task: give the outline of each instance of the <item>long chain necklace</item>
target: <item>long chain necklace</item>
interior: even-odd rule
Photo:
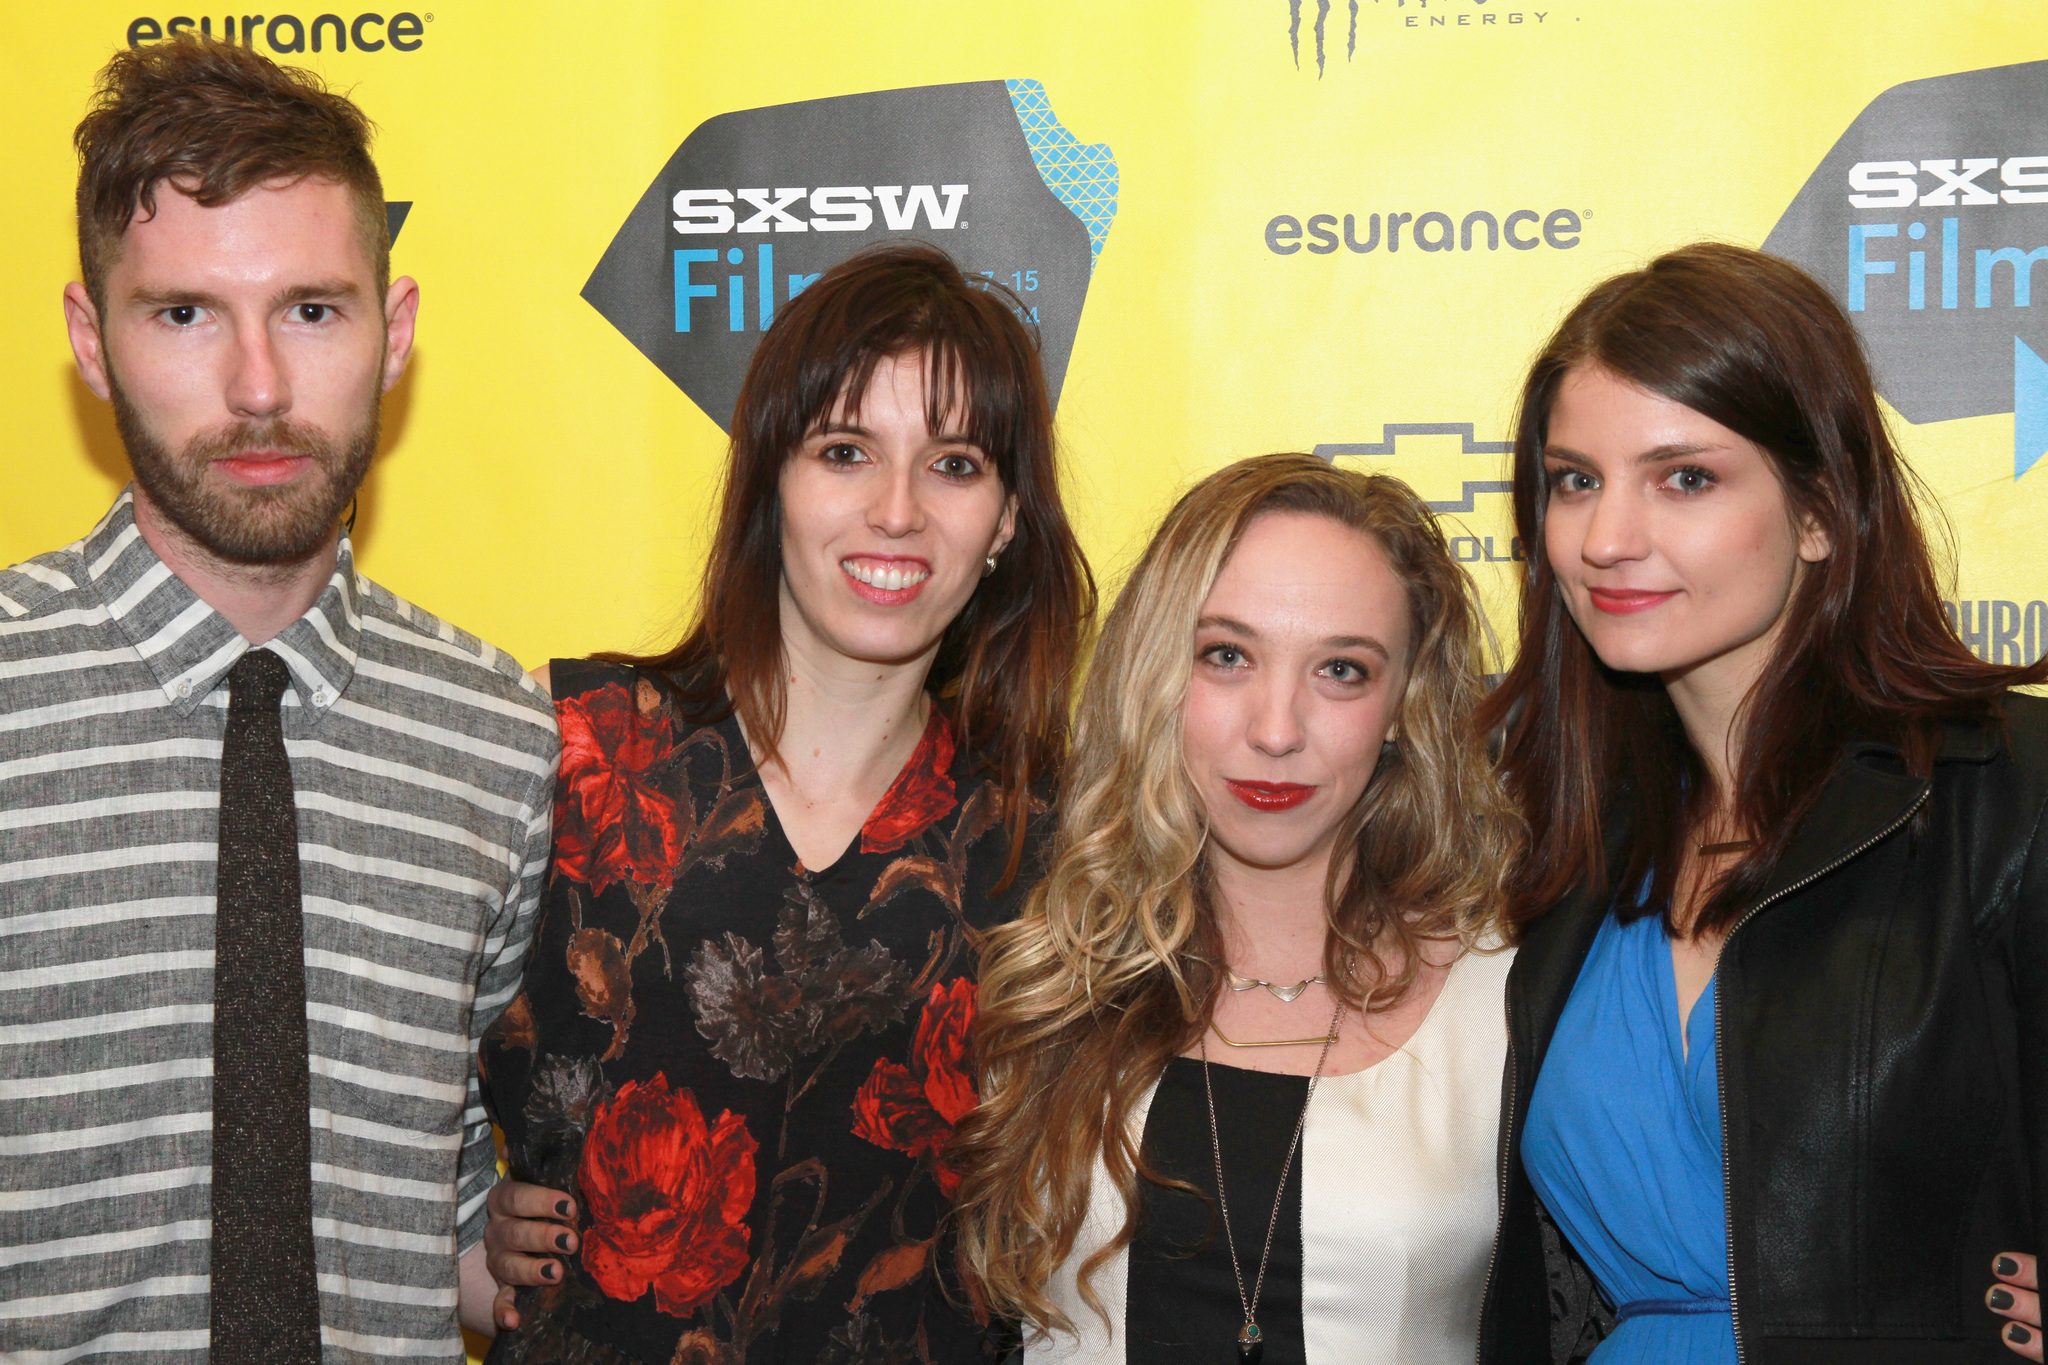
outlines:
[[[1200,1044],[1218,1198],[1236,1285],[1244,1312],[1244,1322],[1236,1341],[1240,1365],[1258,1365],[1263,1353],[1263,1335],[1256,1321],[1256,1305],[1261,1296],[1271,1248],[1289,1172],[1301,1140],[1308,1107],[1324,1069],[1331,1046],[1336,1042],[1344,1004],[1339,998],[1314,1072],[1310,1077],[1303,1103],[1284,1159],[1252,1293],[1246,1294],[1224,1187],[1220,1140],[1204,1032]]]

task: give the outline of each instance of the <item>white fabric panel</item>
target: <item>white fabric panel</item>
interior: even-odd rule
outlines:
[[[1464,1365],[1475,1357],[1478,1310],[1498,1219],[1497,1147],[1500,1099],[1507,1043],[1503,993],[1513,951],[1467,956],[1455,964],[1428,1016],[1402,1049],[1361,1073],[1324,1078],[1310,1107],[1302,1143],[1303,1322],[1307,1365]],[[1122,1333],[1128,1278],[1128,1254],[1120,1252],[1103,1266],[1093,1281],[1111,1326],[1082,1301],[1075,1274],[1080,1262],[1121,1227],[1123,1209],[1098,1161],[1087,1226],[1048,1294],[1078,1329],[1074,1334],[1036,1334],[1027,1341],[1026,1365],[1125,1365]],[[1133,1131],[1142,1132],[1153,1093],[1149,1089],[1133,1113]]]
[[[1047,1294],[1078,1330],[1075,1334],[1034,1334],[1027,1342],[1025,1354],[1028,1365],[1124,1365],[1122,1340],[1128,1281],[1128,1249],[1120,1250],[1097,1271],[1091,1283],[1103,1306],[1101,1316],[1081,1297],[1077,1272],[1085,1257],[1108,1242],[1121,1227],[1126,1213],[1104,1166],[1098,1156],[1088,1217],[1074,1251],[1061,1266]],[[1130,1130],[1142,1135],[1156,1084],[1133,1105]]]
[[[1511,952],[1466,957],[1454,966],[1427,1018],[1403,1049],[1363,1072],[1325,1079],[1319,1086],[1303,1133],[1303,1318],[1307,1365],[1464,1365],[1475,1358],[1478,1309],[1498,1219],[1497,1131],[1506,1045],[1504,990]]]

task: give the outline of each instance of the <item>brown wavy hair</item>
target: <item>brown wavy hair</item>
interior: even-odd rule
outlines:
[[[1065,755],[1072,682],[1079,652],[1095,609],[1095,586],[1060,499],[1052,412],[1036,345],[1014,296],[997,283],[967,279],[943,250],[916,242],[873,247],[831,268],[780,311],[754,353],[737,399],[715,535],[704,574],[694,622],[676,646],[655,656],[604,654],[599,658],[640,667],[667,681],[690,722],[710,725],[737,711],[762,764],[774,761],[787,705],[779,594],[782,576],[780,474],[803,440],[844,405],[852,418],[878,366],[897,357],[921,353],[926,359],[925,420],[932,431],[947,430],[960,403],[966,436],[992,459],[1005,490],[1017,499],[1014,536],[943,636],[926,687],[947,713],[961,749],[989,765],[1004,796],[1010,846],[1005,882],[1019,867],[1032,789],[1056,775]]]
[[[1336,468],[1308,454],[1275,454],[1236,463],[1198,483],[1170,512],[1110,612],[1083,689],[1050,872],[1020,919],[993,932],[982,961],[975,1039],[982,1103],[959,1127],[952,1158],[966,1170],[955,1204],[966,1279],[992,1309],[1053,1329],[1070,1327],[1044,1292],[1082,1227],[1099,1156],[1123,1197],[1127,1218],[1118,1236],[1086,1259],[1079,1279],[1088,1302],[1101,1311],[1088,1279],[1132,1235],[1145,1170],[1129,1123],[1134,1105],[1170,1060],[1194,1042],[1225,982],[1221,939],[1203,870],[1208,818],[1184,765],[1182,725],[1200,607],[1247,525],[1264,512],[1323,515],[1373,538],[1406,588],[1413,656],[1396,732],[1344,826],[1330,872],[1325,975],[1352,1005],[1393,1003],[1414,984],[1421,940],[1455,938],[1472,947],[1491,932],[1519,826],[1470,720],[1481,693],[1479,618],[1471,587],[1425,505],[1399,480]]]
[[[219,207],[266,183],[318,177],[349,189],[359,232],[374,265],[379,309],[389,282],[390,237],[383,188],[369,150],[374,127],[352,100],[328,90],[318,75],[302,68],[282,66],[247,48],[197,35],[182,36],[117,53],[100,72],[92,107],[73,135],[81,169],[76,194],[78,243],[84,284],[97,309],[106,310],[105,282],[134,214],[154,215],[156,191],[166,182],[204,207]]]
[[[1568,315],[1531,366],[1515,426],[1513,501],[1518,532],[1529,553],[1521,603],[1519,657],[1483,710],[1482,723],[1503,729],[1503,776],[1530,824],[1530,849],[1510,880],[1510,913],[1519,921],[1537,916],[1581,885],[1651,885],[1645,906],[1670,906],[1686,837],[1720,800],[1658,677],[1606,669],[1570,617],[1543,547],[1548,488],[1543,462],[1549,418],[1561,384],[1576,368],[1594,366],[1709,417],[1764,450],[1797,518],[1818,526],[1832,543],[1828,558],[1806,566],[1786,610],[1779,646],[1738,713],[1732,814],[1756,844],[1721,877],[1694,922],[1701,930],[1730,925],[1760,894],[1849,741],[1877,740],[1898,746],[1911,774],[1928,775],[1947,719],[1994,719],[2002,691],[2048,677],[2048,663],[1999,667],[1972,657],[1943,615],[1931,550],[1915,510],[1916,497],[1933,504],[1891,441],[1856,330],[1827,291],[1795,265],[1752,249],[1697,243],[1597,285]],[[1611,882],[1602,823],[1623,800],[1628,808]]]

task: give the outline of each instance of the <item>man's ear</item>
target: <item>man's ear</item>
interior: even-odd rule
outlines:
[[[387,393],[403,375],[413,346],[419,295],[418,284],[407,275],[391,282],[384,303],[386,345],[381,388]]]
[[[63,290],[63,305],[69,340],[82,378],[90,390],[102,400],[111,400],[111,386],[105,352],[105,345],[99,312],[82,283],[71,282]]]

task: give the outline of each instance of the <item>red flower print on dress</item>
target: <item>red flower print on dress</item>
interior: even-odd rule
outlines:
[[[666,886],[682,853],[674,800],[656,786],[649,773],[673,755],[671,725],[650,685],[641,684],[646,695],[640,698],[614,683],[580,697],[563,698],[557,705],[562,751],[554,821],[554,867],[564,875],[590,885],[596,895],[618,881]]]
[[[744,1220],[756,1193],[755,1142],[739,1115],[727,1112],[709,1126],[689,1089],[672,1089],[659,1073],[649,1082],[628,1082],[595,1115],[582,1153],[578,1182],[591,1222],[583,1237],[582,1264],[604,1293],[615,1299],[633,1302],[653,1288],[657,1307],[664,1313],[686,1318],[742,1273],[748,1262],[749,1230]]]
[[[854,1100],[855,1136],[882,1147],[932,1159],[934,1176],[942,1193],[951,1198],[959,1183],[961,1175],[941,1158],[957,1123],[979,1102],[974,1083],[965,1058],[975,1012],[975,983],[961,977],[934,987],[924,1009],[912,1048],[909,1068],[885,1058],[878,1060]]]
[[[861,850],[868,853],[891,853],[953,811],[959,805],[950,773],[956,749],[951,730],[942,713],[935,712],[910,759],[861,829]]]

